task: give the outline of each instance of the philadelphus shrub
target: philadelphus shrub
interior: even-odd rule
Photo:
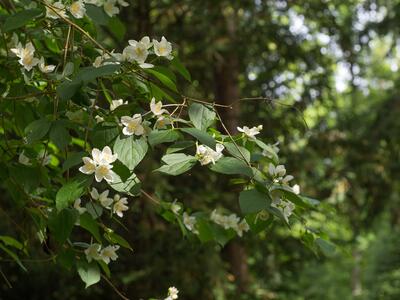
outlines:
[[[305,213],[315,208],[317,201],[300,195],[300,186],[291,184],[293,176],[286,174],[286,168],[279,163],[278,144],[265,144],[258,137],[262,131],[262,125],[238,127],[238,135],[217,129],[223,121],[215,109],[216,105],[182,95],[176,85],[176,75],[190,82],[190,74],[180,62],[172,45],[166,38],[137,37],[130,40],[121,51],[105,48],[96,39],[96,29],[105,26],[123,41],[119,28],[124,25],[115,17],[128,3],[122,0],[38,1],[10,1],[10,6],[0,5],[0,28],[3,38],[0,42],[1,75],[0,80],[0,109],[2,120],[0,127],[0,169],[1,187],[6,193],[4,210],[14,207],[15,211],[30,215],[32,222],[27,228],[36,234],[29,235],[16,229],[15,236],[0,236],[0,255],[9,256],[25,270],[24,258],[37,243],[34,239],[38,239],[46,253],[58,264],[68,269],[76,270],[87,287],[100,281],[101,275],[110,276],[109,264],[117,262],[119,256],[128,255],[132,248],[127,240],[117,232],[126,218],[130,218],[132,203],[142,197],[156,204],[160,217],[179,228],[184,236],[192,236],[204,243],[217,243],[223,246],[231,239],[270,229],[274,223],[300,226],[304,243],[314,250],[326,251],[329,242],[320,238],[317,232],[306,226]],[[178,176],[190,171],[196,166],[229,177],[242,189],[237,198],[239,211],[232,212],[223,207],[213,207],[208,211],[196,211],[183,205],[183,199],[171,201],[157,199],[152,191],[144,191],[141,186],[140,162],[156,151],[165,151],[158,168],[151,171],[168,176]],[[178,289],[171,287],[166,299],[178,299]]]

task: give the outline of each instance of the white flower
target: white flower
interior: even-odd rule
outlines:
[[[128,103],[126,100],[124,103],[123,99],[119,99],[117,100],[112,100],[112,102],[110,106],[110,111],[113,111],[118,107],[122,105],[124,105]]]
[[[65,18],[67,18],[66,12],[64,4],[60,1],[53,3],[49,3],[49,1],[46,1],[48,6],[46,6],[46,17],[54,19],[58,19],[61,16]]]
[[[275,167],[271,162],[269,165],[269,170],[268,168],[269,174],[273,177],[282,177],[286,174],[286,170],[284,166],[285,165],[279,165]]]
[[[88,261],[89,262],[91,262],[93,260],[100,260],[101,258],[100,253],[101,245],[96,243],[92,244],[84,251],[84,252]]]
[[[134,134],[139,136],[144,134],[144,128],[142,124],[142,118],[140,114],[136,114],[131,117],[127,116],[123,116],[121,119],[121,123],[125,126],[123,129],[123,134],[129,136],[133,135]]]
[[[220,159],[223,155],[222,154],[223,149],[224,151],[224,147],[221,143],[216,145],[216,149],[215,151],[209,147],[204,145],[200,145],[196,144],[197,149],[196,150],[196,154],[202,166],[211,163],[215,164],[216,161]]]
[[[111,170],[112,166],[112,165],[105,164],[101,164],[96,167],[95,174],[95,179],[97,182],[101,182],[104,178],[107,182],[111,183],[114,181],[115,177],[116,174]]]
[[[294,178],[292,175],[286,175],[282,180],[282,184],[283,184],[287,185],[289,182],[290,181]]]
[[[86,208],[82,207],[81,206],[81,202],[82,202],[80,198],[77,198],[74,203],[73,206],[78,212],[80,214],[84,214],[82,213],[86,212]]]
[[[35,49],[32,43],[30,42],[24,47],[23,48],[20,42],[17,47],[18,48],[14,48],[10,49],[16,56],[20,58],[19,63],[28,71],[29,71],[35,66],[39,63],[39,59],[35,58],[34,55]]]
[[[172,47],[171,43],[167,41],[165,37],[163,35],[160,42],[154,39],[153,38],[154,51],[157,56],[164,57],[171,59],[173,58],[171,54],[172,52]]]
[[[243,132],[247,137],[251,139],[255,139],[255,136],[258,135],[263,128],[263,126],[262,125],[258,125],[260,126],[250,128],[246,126],[242,127],[244,128],[238,127],[237,126],[237,130],[240,132]]]
[[[98,115],[95,116],[96,123],[100,123],[104,121],[104,118]]]
[[[244,219],[239,223],[237,224],[236,231],[239,236],[242,237],[244,231],[245,232],[246,232],[251,229],[250,228],[246,220]]]
[[[106,1],[103,6],[104,10],[108,16],[112,17],[117,14],[118,14],[120,10],[118,9],[120,8],[116,7],[116,0],[106,0]]]
[[[180,209],[181,211],[181,207],[178,203],[177,205],[174,201],[174,203],[172,203],[170,208],[173,213],[175,214],[179,214]]]
[[[164,113],[168,113],[168,111],[167,110],[162,108],[163,105],[161,101],[160,101],[156,103],[156,101],[154,97],[153,97],[150,104],[150,108],[152,112],[155,116],[160,116]]]
[[[286,201],[279,198],[280,197],[275,197],[272,203],[271,202],[271,206],[276,208],[279,209],[282,213],[287,223],[288,221],[289,223],[289,218],[292,214],[295,208],[295,205],[291,202]]]
[[[104,178],[108,182],[113,182],[115,178],[116,174],[111,170],[113,166],[111,165],[117,158],[117,154],[113,154],[109,146],[105,146],[102,151],[96,148],[92,149],[92,159],[89,157],[83,157],[84,166],[80,167],[78,170],[85,174],[91,174],[95,173],[95,178],[97,182],[101,182]]]
[[[131,44],[124,49],[122,54],[123,58],[129,62],[137,62],[141,68],[151,68],[154,66],[151,64],[145,63],[146,60],[148,56],[148,49],[147,47],[148,45],[142,42],[138,42],[133,40]]]
[[[115,261],[118,257],[118,255],[116,253],[116,251],[121,247],[118,245],[113,245],[115,246],[109,245],[101,250],[100,254],[100,258],[107,264],[111,261],[109,260]]]
[[[178,289],[174,287],[170,287],[168,290],[168,296],[169,298],[174,300],[177,299],[178,299],[178,295],[179,291]]]
[[[300,194],[300,186],[297,184],[296,184],[292,187],[292,191],[296,194],[298,194],[296,195]]]
[[[49,73],[53,72],[56,67],[55,65],[45,65],[44,57],[41,57],[40,61],[39,62],[39,68],[41,72],[45,73]]]
[[[111,209],[111,207],[110,207],[113,202],[113,199],[108,197],[109,191],[110,190],[106,190],[99,194],[96,188],[93,187],[91,192],[90,193],[92,199],[97,200],[98,200],[103,207],[107,209]]]
[[[37,156],[37,160],[39,161],[42,166],[48,165],[49,164],[51,160],[51,156],[49,154],[48,156],[46,151],[42,149],[43,150],[40,150]]]
[[[22,151],[19,156],[18,161],[19,163],[27,166],[31,165],[30,159],[26,156],[24,155],[24,151]]]
[[[189,216],[185,211],[183,214],[183,222],[186,228],[190,231],[196,234],[199,232],[195,229],[195,226],[197,222],[196,218],[193,216]]]
[[[79,171],[85,174],[92,174],[94,173],[96,169],[96,165],[94,161],[89,157],[84,157],[82,158],[84,165],[79,168]]]
[[[95,148],[92,151],[92,157],[96,164],[111,164],[116,161],[118,156],[117,154],[113,154],[111,149],[109,146],[105,146],[101,152],[99,149]]]
[[[232,214],[227,217],[226,216],[224,227],[226,229],[231,229],[229,228],[236,229],[240,220],[240,218],[235,215],[237,214]]]
[[[85,5],[85,4],[80,0],[72,3],[69,10],[74,17],[78,19],[83,18],[86,12]]]
[[[124,7],[130,6],[129,5],[129,3],[124,0],[117,0],[119,5],[123,6]]]
[[[93,66],[96,68],[98,68],[102,65],[103,61],[103,56],[100,56],[96,57],[96,58],[93,63]]]
[[[146,48],[147,49],[151,48],[152,44],[153,45],[149,37],[147,36],[146,36],[142,38],[139,42],[135,40],[129,40],[128,43],[132,46],[138,45],[136,44],[138,43],[142,43]]]
[[[128,210],[130,208],[125,204],[128,204],[127,198],[126,197],[120,198],[120,195],[116,194],[114,197],[113,213],[116,213],[118,216],[122,218],[123,216],[123,212]]]
[[[85,0],[84,2],[87,4],[92,4],[98,6],[102,6],[104,4],[104,0]]]
[[[159,116],[157,119],[156,124],[155,122],[155,126],[157,129],[161,129],[163,128],[167,125],[173,124],[172,123],[172,122],[170,118],[170,117]]]

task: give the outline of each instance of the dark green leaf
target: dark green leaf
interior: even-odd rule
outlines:
[[[48,132],[50,128],[51,124],[46,118],[41,118],[43,119],[36,120],[29,124],[25,129],[25,133],[27,138],[27,142],[30,144],[39,140],[45,137]]]
[[[181,128],[180,130],[191,135],[196,138],[199,142],[205,145],[206,145],[214,150],[215,150],[216,146],[216,142],[215,139],[206,132],[204,131],[202,131],[196,128]]]
[[[38,9],[32,9],[28,10],[23,10],[19,12],[14,14],[7,18],[2,28],[4,32],[14,30],[23,26],[34,20],[34,19],[42,14],[42,10]]]
[[[172,64],[173,68],[183,76],[187,81],[191,82],[191,76],[189,72],[183,64],[182,64],[177,56],[176,55],[172,61]]]
[[[130,245],[123,237],[119,235],[114,232],[110,232],[105,234],[105,238],[110,242],[114,244],[117,244],[132,251],[133,251],[132,247]]]
[[[61,150],[62,150],[70,143],[71,139],[71,137],[68,130],[66,129],[65,125],[61,122],[55,122],[52,127],[51,127],[49,136],[53,143]]]
[[[200,130],[205,130],[210,126],[211,126],[214,121],[216,117],[216,113],[211,109],[204,105],[195,102],[190,105],[188,113],[189,113],[189,117],[195,127]]]
[[[162,73],[152,69],[145,69],[145,73],[146,72],[153,75],[163,84],[171,90],[175,92],[178,92],[176,85],[171,78]]]
[[[144,137],[138,139],[132,135],[128,137],[118,137],[115,142],[113,150],[114,150],[114,153],[118,154],[118,160],[120,161],[132,171],[140,162],[144,158],[147,151],[148,147],[146,140]]]
[[[93,20],[96,23],[100,25],[107,25],[110,19],[110,18],[105,12],[103,8],[104,7],[94,5],[92,4],[85,4],[86,12],[87,16]]]
[[[85,284],[85,288],[86,288],[100,281],[100,271],[98,266],[95,262],[89,263],[88,263],[84,261],[79,261],[77,267],[78,273]]]
[[[101,237],[99,232],[99,228],[98,224],[92,217],[89,213],[85,213],[81,215],[80,214],[79,221],[80,226],[90,232],[96,240],[100,243],[101,243]]]
[[[80,175],[70,181],[64,185],[60,188],[56,195],[56,207],[59,212],[70,205],[85,192],[85,189],[90,185],[92,181],[92,177],[87,175]]]
[[[271,202],[271,201],[268,195],[262,193],[255,189],[250,189],[252,190],[245,190],[241,192],[239,198],[239,202],[241,210],[244,214],[255,213],[268,208]]]
[[[72,209],[65,209],[57,213],[58,212],[54,211],[50,214],[48,224],[52,235],[59,244],[62,245],[70,235],[73,227],[77,219],[78,214],[76,210]]]
[[[179,132],[178,134],[177,130],[172,129],[168,129],[168,130],[152,130],[148,137],[149,144],[153,147],[158,144],[176,141],[179,137]]]
[[[234,175],[234,174],[243,175],[250,177],[254,176],[253,175],[253,172],[251,168],[242,160],[236,159],[238,158],[228,157],[221,157],[215,164],[211,165],[210,169],[213,171],[218,173]]]

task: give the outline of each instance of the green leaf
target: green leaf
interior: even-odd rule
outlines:
[[[96,23],[100,25],[107,25],[110,19],[110,18],[105,12],[103,8],[103,7],[98,6],[91,4],[85,4],[86,12],[87,16],[91,19]]]
[[[61,245],[65,242],[70,235],[73,227],[77,219],[78,214],[76,210],[72,209],[65,209],[57,213],[56,210],[52,212],[49,217],[48,225],[52,234],[57,242]]]
[[[82,159],[83,157],[87,156],[87,153],[83,152],[69,152],[68,155],[67,159],[64,162],[62,168],[62,172],[64,172],[72,167],[76,166],[77,165],[83,164]]]
[[[256,139],[255,141],[256,143],[261,149],[266,151],[269,155],[269,156],[272,160],[274,162],[277,164],[279,162],[279,158],[277,154],[271,146],[266,144],[265,143],[261,141]]]
[[[27,138],[27,142],[30,144],[34,142],[38,141],[45,137],[48,132],[50,128],[51,124],[46,118],[41,118],[43,119],[36,120],[29,124],[25,129],[25,133]]]
[[[153,75],[163,84],[171,90],[178,93],[178,91],[176,85],[171,78],[162,73],[152,69],[144,69],[145,72]]]
[[[38,9],[32,9],[28,10],[23,10],[15,14],[14,14],[7,18],[2,28],[4,32],[14,30],[23,26],[34,20],[36,18],[42,14],[42,10]]]
[[[27,271],[27,270],[20,260],[17,254],[16,254],[12,251],[6,247],[1,244],[0,245],[0,249],[1,249],[9,255],[26,273]]]
[[[180,130],[191,135],[196,138],[199,142],[205,145],[206,145],[214,150],[215,150],[216,146],[216,142],[215,139],[206,132],[204,131],[202,131],[196,128],[180,128]]]
[[[78,198],[84,193],[86,188],[90,185],[93,179],[92,176],[84,175],[80,175],[70,181],[64,185],[60,188],[56,195],[56,207],[58,211],[60,211],[72,204]]]
[[[195,127],[200,130],[205,130],[210,126],[211,126],[214,121],[216,117],[216,113],[211,109],[204,105],[195,102],[190,105],[188,113],[189,113],[189,117]]]
[[[95,284],[100,281],[100,271],[98,266],[95,262],[89,263],[88,263],[84,261],[80,261],[77,265],[78,274],[79,274],[82,280],[85,284],[85,288],[87,288],[92,285]]]
[[[268,195],[262,193],[256,189],[251,189],[249,190],[245,190],[240,193],[239,198],[239,203],[241,210],[244,214],[255,213],[256,213],[264,209],[268,209],[270,205],[271,201],[271,200]]]
[[[192,141],[178,141],[172,145],[167,149],[166,153],[169,154],[183,150],[190,147],[194,146],[196,144]]]
[[[103,208],[100,204],[93,202],[87,202],[85,205],[85,207],[88,213],[91,215],[93,219],[96,219],[102,216],[103,212]]]
[[[117,244],[132,251],[133,251],[132,247],[130,245],[123,237],[119,235],[114,232],[109,232],[105,234],[105,237],[110,243]]]
[[[90,136],[93,146],[101,149],[106,146],[112,144],[119,135],[120,131],[118,126],[117,125],[113,123],[104,122],[96,125],[91,135]]]
[[[177,56],[176,55],[172,61],[171,60],[172,66],[172,67],[188,81],[191,82],[191,76],[189,72],[183,64],[182,64]]]
[[[64,122],[57,122],[53,123],[53,126],[51,127],[49,136],[53,143],[61,150],[62,150],[70,143],[71,139],[69,132],[66,128],[63,123]]]
[[[122,193],[125,193],[132,196],[138,195],[140,192],[141,184],[139,179],[135,173],[132,173],[131,176],[124,181],[121,179],[119,175],[115,176],[117,177],[115,181],[115,182],[109,184],[115,190]]]
[[[244,175],[249,177],[253,177],[253,172],[251,168],[242,160],[232,157],[221,157],[215,164],[211,165],[210,169],[215,172],[224,174],[235,175],[233,174]]]
[[[317,238],[315,241],[315,243],[319,248],[324,255],[328,257],[331,257],[335,255],[336,251],[336,246],[332,243],[326,240],[321,238]]]
[[[120,21],[119,18],[115,17],[113,18],[111,18],[108,24],[108,27],[110,30],[114,35],[120,42],[123,41],[124,37],[126,33],[126,28],[123,22]]]
[[[78,91],[81,87],[83,85],[81,81],[77,80],[75,81],[65,81],[59,85],[56,89],[57,93],[59,96],[61,100],[68,100],[72,98]]]
[[[86,84],[87,83],[92,81],[98,78],[98,77],[102,77],[112,75],[120,69],[120,65],[116,64],[107,64],[109,65],[104,65],[97,68],[92,66],[83,68],[79,70],[78,74],[76,75],[75,80],[79,80]]]
[[[61,100],[68,100],[74,96],[82,86],[92,81],[93,81],[99,77],[103,77],[107,76],[112,75],[119,70],[120,66],[121,65],[113,64],[105,65],[97,68],[92,66],[80,69],[76,76],[70,81],[65,81],[57,87],[57,93]]]
[[[98,224],[92,217],[89,213],[85,213],[81,215],[80,214],[79,221],[80,226],[90,232],[96,240],[100,243],[101,243],[101,237],[99,232],[99,228]]]
[[[251,156],[250,151],[243,147],[230,142],[225,142],[224,145],[227,151],[232,155],[240,160],[246,160],[247,162],[251,162],[250,161]]]
[[[163,90],[157,86],[157,85],[150,82],[149,83],[149,88],[151,92],[151,96],[156,98],[157,99],[165,99],[173,103],[177,103],[176,100]]]
[[[155,170],[156,171],[168,174],[174,176],[176,176],[188,171],[189,170],[194,166],[197,161],[195,157],[191,156],[181,153],[174,153],[176,154],[171,154],[165,155],[162,159],[163,161],[167,163],[167,164]]]
[[[18,241],[12,237],[3,235],[1,236],[0,237],[0,241],[2,241],[5,245],[14,247],[15,248],[19,250],[21,250],[23,249],[23,245]]]
[[[118,137],[115,142],[113,150],[114,150],[114,153],[118,154],[118,160],[122,162],[125,166],[132,170],[136,167],[145,156],[148,149],[148,145],[144,136],[139,139],[135,138],[133,135],[128,137]]]
[[[151,147],[153,147],[158,144],[176,141],[179,137],[179,132],[178,134],[177,130],[171,129],[167,129],[169,130],[155,130],[151,131],[148,137],[148,140]]]
[[[274,191],[278,191],[282,193],[285,197],[288,200],[293,203],[297,206],[304,208],[310,208],[311,206],[309,203],[304,200],[303,199],[302,197],[294,193],[288,186],[275,185],[271,188],[271,192]]]

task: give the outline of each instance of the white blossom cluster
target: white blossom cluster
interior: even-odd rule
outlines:
[[[112,210],[113,213],[118,215],[119,217],[123,217],[123,212],[128,210],[130,208],[127,206],[128,202],[126,197],[122,197],[118,194],[115,194],[113,198],[109,197],[108,198],[110,190],[106,190],[101,193],[98,192],[96,188],[93,187],[90,193],[92,200],[99,202],[101,206],[108,210]],[[87,208],[81,207],[81,199],[79,198],[74,201],[74,208],[81,214],[85,213]]]
[[[246,137],[252,140],[256,139],[256,137],[254,136],[258,135],[263,128],[263,125],[259,125],[256,127],[249,128],[248,126],[238,127],[237,128],[238,131],[243,133]]]
[[[14,53],[19,59],[20,57],[19,62],[27,71],[32,71],[33,67],[38,66],[40,71],[44,73],[49,73],[53,72],[56,67],[55,65],[46,65],[43,57],[42,56],[39,60],[35,55],[35,49],[32,43],[31,42],[27,43],[24,47],[22,44],[18,42],[16,48],[12,48],[10,49],[12,53]]]
[[[178,295],[179,291],[176,287],[173,286],[168,289],[168,296],[163,300],[173,300],[178,299]]]
[[[67,12],[69,11],[72,16],[77,19],[80,19],[84,17],[86,13],[86,4],[92,4],[103,8],[104,12],[110,17],[117,15],[120,11],[119,5],[123,7],[129,6],[129,3],[124,0],[81,0],[64,3],[68,1],[62,1],[46,0],[46,17],[53,19],[64,18],[68,18]]]
[[[95,174],[95,178],[97,182],[101,182],[104,178],[109,184],[115,181],[116,175],[112,170],[112,163],[116,161],[118,154],[113,154],[111,149],[109,146],[105,146],[102,151],[96,148],[92,149],[92,158],[88,157],[84,157],[82,158],[84,165],[78,169],[79,171],[85,174]]]
[[[247,232],[250,228],[248,224],[244,218],[240,222],[240,218],[235,214],[225,215],[219,214],[215,209],[211,214],[210,219],[215,223],[221,226],[225,229],[233,229],[238,235],[238,236],[242,237],[243,233],[243,232]]]
[[[93,243],[87,248],[86,248],[84,252],[89,263],[93,260],[102,261],[107,264],[111,261],[115,261],[118,257],[116,253],[116,251],[121,247],[118,245],[110,245],[106,247],[102,248],[102,245],[101,245],[97,243]]]
[[[172,45],[163,35],[160,41],[155,39],[151,40],[147,35],[140,40],[141,41],[131,40],[128,41],[129,45],[123,49],[122,53],[111,52],[110,54],[104,53],[96,58],[92,66],[99,67],[108,64],[118,64],[122,62],[136,63],[142,68],[153,68],[155,65],[145,62],[150,54],[154,54],[158,57],[163,57],[170,60],[173,58],[172,53]],[[103,50],[98,50],[101,52]]]
[[[210,163],[214,164],[223,156],[222,151],[223,151],[225,147],[221,144],[217,144],[216,147],[216,151],[211,148],[205,145],[198,145],[196,142],[196,155],[201,165],[206,165]]]

